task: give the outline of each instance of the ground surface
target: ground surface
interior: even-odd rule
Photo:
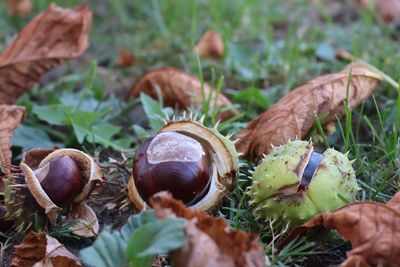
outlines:
[[[185,1],[110,1],[54,1],[61,6],[74,6],[85,2],[89,4],[94,14],[90,48],[83,56],[56,69],[47,75],[32,93],[21,98],[18,103],[27,107],[29,112],[23,125],[32,127],[24,130],[41,136],[40,140],[25,141],[14,138],[14,162],[18,162],[21,152],[33,147],[55,145],[82,149],[92,154],[97,153],[102,164],[110,167],[105,169],[105,177],[110,182],[107,189],[99,188],[89,204],[94,207],[102,225],[111,225],[116,228],[121,227],[127,217],[135,211],[130,207],[120,210],[123,201],[127,196],[125,186],[128,178],[131,161],[110,165],[109,157],[122,162],[121,154],[112,149],[88,142],[79,145],[70,126],[49,126],[32,111],[37,105],[63,102],[69,103],[77,98],[82,98],[82,108],[89,108],[102,102],[96,111],[104,112],[104,121],[123,128],[117,136],[129,140],[125,144],[133,149],[124,154],[130,158],[143,137],[155,131],[149,128],[139,101],[125,101],[124,97],[135,80],[146,70],[162,66],[173,66],[195,75],[199,74],[199,66],[192,47],[206,30],[211,29],[220,32],[225,42],[225,57],[222,61],[202,60],[200,64],[205,81],[211,82],[213,76],[224,76],[223,91],[236,104],[243,116],[236,121],[221,126],[224,133],[237,133],[253,118],[272,105],[292,89],[321,74],[340,71],[347,64],[334,58],[336,50],[341,48],[366,61],[398,80],[400,71],[399,31],[394,25],[386,24],[373,13],[357,8],[346,1],[281,1],[277,0]],[[349,143],[350,158],[356,158],[355,168],[362,190],[357,198],[385,202],[400,188],[399,144],[391,142],[384,133],[395,127],[396,107],[396,93],[389,85],[382,83],[373,96],[353,112],[353,127],[354,137]],[[289,250],[272,258],[272,263],[277,266],[292,265],[325,266],[338,264],[343,260],[350,245],[333,235],[328,242],[321,242],[310,239],[301,239]],[[242,191],[249,182],[246,176],[249,168],[244,168],[237,187],[224,203],[218,214],[225,217],[232,227],[260,233],[267,255],[271,256],[270,244],[272,232],[279,233],[281,228],[257,222],[249,211]],[[50,1],[38,0],[32,15],[22,19],[7,17],[5,7],[0,3],[0,49],[5,48],[27,21],[41,10],[45,10]],[[115,67],[114,63],[121,47],[136,55],[136,66],[122,69]],[[97,62],[93,91],[81,94],[93,59]],[[329,146],[345,152],[344,139],[339,130],[328,138]],[[68,247],[75,252],[91,243],[87,240],[66,240]],[[6,259],[10,254],[9,248],[6,252]]]

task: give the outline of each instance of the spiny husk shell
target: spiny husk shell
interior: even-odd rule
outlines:
[[[202,144],[210,153],[212,164],[212,173],[210,188],[207,194],[198,202],[191,207],[196,209],[200,209],[208,211],[214,210],[219,205],[223,198],[234,186],[239,167],[238,155],[233,142],[218,132],[217,127],[211,128],[205,127],[202,122],[202,117],[198,122],[194,119],[184,119],[176,121],[169,121],[159,132],[177,132],[193,138]],[[128,184],[129,197],[136,207],[140,210],[145,209],[147,205],[140,196],[136,187],[133,175]]]
[[[335,210],[346,204],[345,199],[350,202],[354,201],[359,188],[356,181],[355,173],[347,156],[333,149],[326,150],[323,154],[323,159],[315,172],[311,181],[305,190],[298,190],[301,177],[308,162],[313,149],[311,142],[296,140],[285,145],[274,148],[270,154],[266,156],[256,168],[252,176],[252,184],[248,189],[248,194],[250,198],[250,202],[255,208],[254,212],[257,218],[269,219],[270,218],[294,225],[300,224],[312,218],[317,214],[322,212]]]

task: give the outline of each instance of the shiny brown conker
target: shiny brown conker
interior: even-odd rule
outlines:
[[[211,166],[211,161],[209,152],[204,148],[202,144],[193,138],[177,132],[161,132],[154,136],[148,138],[139,148],[135,156],[133,168],[133,174],[135,185],[139,194],[144,201],[148,202],[150,196],[161,191],[169,191],[176,198],[181,200],[188,205],[192,205],[199,201],[207,192],[210,184],[212,171]]]
[[[35,175],[38,179],[42,187],[53,203],[60,207],[65,207],[69,206],[82,190],[83,186],[83,176],[79,167],[75,161],[70,156],[61,156],[53,159],[40,168],[34,171]]]

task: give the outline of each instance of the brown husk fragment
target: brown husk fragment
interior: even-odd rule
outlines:
[[[10,164],[12,157],[11,147],[12,143],[12,135],[14,131],[20,124],[24,116],[25,112],[25,108],[23,107],[12,105],[0,105],[0,146],[1,160],[3,163]]]
[[[115,66],[123,68],[123,67],[127,67],[134,66],[136,62],[136,58],[134,55],[123,48],[121,48],[118,56],[115,63]]]
[[[197,44],[195,48],[196,52],[199,56],[201,58],[210,58],[219,59],[223,58],[224,54],[224,44],[223,40],[221,36],[218,32],[210,30],[203,35]]]
[[[263,113],[249,123],[246,128],[239,133],[239,140],[236,145],[239,152],[243,153],[246,158],[250,160],[257,161],[263,157],[263,154],[268,154],[272,150],[272,145],[277,146],[297,138],[303,138],[314,124],[315,120],[314,114],[320,117],[326,116],[325,124],[335,120],[336,116],[341,116],[344,112],[344,104],[347,94],[347,86],[349,78],[350,69],[351,67],[351,77],[348,95],[348,104],[349,108],[353,108],[359,105],[361,102],[372,94],[377,84],[382,79],[379,75],[360,65],[353,64],[348,66],[340,72],[326,75],[318,77],[295,89],[285,96],[268,110]]]
[[[200,80],[193,76],[177,69],[170,67],[163,67],[146,72],[138,79],[130,91],[128,97],[138,97],[140,93],[144,93],[157,100],[161,95],[165,106],[176,107],[182,110],[192,107],[201,108],[203,101],[201,90],[202,85]],[[203,83],[204,95],[207,99],[211,91],[212,92],[211,103],[211,107],[213,107],[216,100],[216,109],[227,108],[231,108],[220,114],[219,118],[223,120],[227,119],[237,114],[237,111],[233,109],[231,101],[221,93],[217,98],[216,90],[213,90],[207,83]]]
[[[381,266],[394,267],[399,265],[400,261],[400,211],[399,207],[400,199],[400,193],[398,193],[386,204],[368,201],[350,204],[331,213],[327,212],[321,214],[315,217],[301,226],[294,229],[284,242],[286,243],[307,229],[322,225],[324,227],[337,230],[343,238],[351,242],[353,249],[347,253],[348,259],[340,266]]]
[[[243,231],[230,230],[222,218],[217,218],[210,216],[203,212],[189,209],[180,201],[174,200],[168,192],[160,192],[152,197],[150,201],[159,219],[163,219],[171,217],[179,217],[187,219],[189,221],[184,230],[186,238],[185,244],[179,249],[171,253],[171,257],[175,267],[182,267],[186,266],[197,267],[203,266],[214,267],[235,267],[253,267],[264,266],[265,256],[262,247],[259,245],[257,236],[253,234],[248,234]]]
[[[21,162],[22,162],[29,166],[32,170],[36,170],[39,166],[40,162],[48,155],[58,149],[60,148],[58,147],[54,147],[50,149],[34,149],[30,150],[23,154],[23,156]]]
[[[88,46],[88,35],[91,24],[92,14],[88,7],[84,5],[74,9],[70,9],[58,7],[54,4],[51,4],[48,10],[38,15],[25,27],[22,30],[18,36],[0,55],[0,104],[12,104],[26,91],[30,89],[35,82],[39,82],[43,74],[64,61],[79,56],[84,52]]]
[[[32,9],[33,9],[33,5],[31,1],[32,0],[7,0],[7,5],[8,15],[11,16],[25,16],[31,13]]]
[[[59,267],[77,267],[82,266],[77,258],[60,243],[56,239],[49,236],[44,233],[40,233],[30,232],[25,238],[21,244],[15,247],[15,249],[10,267],[20,267],[22,266],[27,267],[31,266],[38,267],[50,267],[54,266]]]
[[[95,213],[87,204],[83,203],[79,203],[74,205],[70,212],[68,214],[68,220],[74,222],[70,225],[69,230],[73,232],[75,235],[87,237],[96,236],[99,231],[99,225],[97,217]]]

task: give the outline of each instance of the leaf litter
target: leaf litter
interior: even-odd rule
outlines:
[[[304,137],[315,122],[315,115],[320,116],[328,115],[326,122],[333,120],[344,113],[343,102],[348,97],[349,108],[354,108],[372,94],[381,77],[368,69],[358,65],[353,65],[338,73],[321,76],[294,90],[282,99],[275,105],[250,123],[246,129],[240,133],[238,147],[247,159],[256,160],[263,154],[268,153],[271,144],[276,145],[282,144],[291,139]],[[64,9],[51,4],[48,11],[38,15],[33,21],[24,28],[19,36],[0,56],[0,81],[4,88],[0,88],[0,103],[13,104],[18,97],[31,88],[33,84],[39,82],[43,74],[65,60],[79,56],[85,51],[88,45],[88,34],[91,22],[91,12],[86,6],[70,9]],[[170,254],[177,266],[210,266],[264,266],[265,255],[256,235],[238,231],[230,230],[224,221],[205,214],[187,209],[180,203],[166,195],[160,194],[151,199],[159,219],[175,217],[185,218],[188,222],[184,230],[185,244]],[[362,202],[349,205],[332,213],[321,214],[302,226],[304,228],[311,228],[321,224],[329,228],[336,228],[344,238],[350,240],[353,246],[342,266],[372,266],[381,264],[389,266],[398,262],[399,249],[398,234],[400,197],[397,193],[386,205],[374,202]],[[223,119],[235,116],[230,100],[222,94],[215,94],[215,90],[195,77],[176,69],[166,67],[147,72],[140,78],[132,88],[129,95],[135,97],[144,92],[156,99],[162,97],[165,104],[182,110],[193,107],[200,108],[202,101],[202,87],[206,96],[211,96],[211,101],[218,108],[229,107]],[[35,266],[47,266],[51,262],[68,262],[69,266],[81,266],[76,257],[65,249],[57,240],[42,233],[30,233],[14,253],[13,266],[36,264]],[[0,114],[5,110],[5,118],[0,125],[4,128],[0,146],[6,162],[10,162],[12,157],[10,149],[12,132],[19,124],[25,112],[23,108],[10,105],[1,105]],[[196,47],[199,57],[221,59],[224,54],[222,37],[216,32],[208,31],[200,40]],[[30,34],[32,27],[46,28],[46,23],[54,23],[54,18],[61,15],[70,18],[74,25],[65,26],[61,23],[57,32],[52,32],[49,36],[41,34],[34,35]],[[121,50],[116,66],[124,67],[134,65],[134,55]],[[10,15],[24,15],[30,13],[17,8],[13,11],[9,8]],[[65,32],[73,32],[73,36],[62,38]],[[24,3],[31,1],[14,1],[15,5]],[[27,251],[38,252],[34,255],[28,255]],[[388,18],[383,15],[385,20],[393,20],[394,16]],[[347,93],[347,81],[351,82]],[[382,246],[374,246],[377,242]]]

